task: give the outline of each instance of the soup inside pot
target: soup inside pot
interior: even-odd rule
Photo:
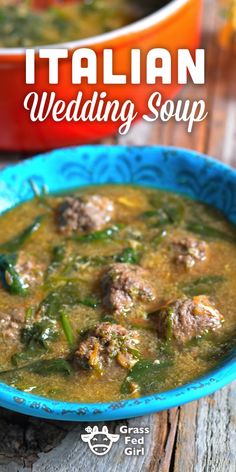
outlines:
[[[150,0],[145,2],[130,0],[76,0],[72,1],[42,0],[36,0],[32,1],[26,0],[0,0],[0,47],[26,47],[51,44],[77,40],[93,36],[116,29],[133,22],[155,11],[169,2],[164,0]]]

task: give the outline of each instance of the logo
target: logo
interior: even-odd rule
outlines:
[[[87,443],[90,449],[95,455],[102,456],[109,452],[113,444],[119,440],[120,436],[119,434],[113,434],[109,433],[108,429],[105,425],[100,431],[96,425],[92,428],[90,426],[84,429],[88,434],[81,434],[81,438],[83,442]]]

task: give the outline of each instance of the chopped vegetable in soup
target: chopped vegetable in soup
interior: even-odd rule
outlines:
[[[0,0],[0,47],[28,47],[38,45],[42,45],[72,41],[96,35],[119,28],[140,18],[154,11],[169,2],[164,0],[148,0],[144,6],[142,1],[128,0],[66,0],[62,1],[56,0]]]
[[[106,185],[80,189],[68,195],[48,196],[44,194],[0,216],[0,255],[0,359],[1,363],[0,380],[24,391],[66,401],[99,402],[140,396],[176,387],[202,375],[215,366],[235,343],[236,327],[236,273],[235,269],[236,247],[236,231],[223,215],[207,206],[182,196],[149,188],[130,186]]]

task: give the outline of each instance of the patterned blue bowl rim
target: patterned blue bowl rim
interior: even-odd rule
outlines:
[[[145,147],[105,146],[82,146],[57,150],[28,160],[16,165],[10,166],[0,171],[0,209],[1,213],[26,200],[30,199],[33,195],[29,180],[33,179],[38,186],[46,185],[51,193],[90,184],[118,183],[146,185],[179,192],[213,205],[226,213],[227,217],[236,224],[236,171],[225,165],[213,159],[193,151],[171,147],[157,146]],[[57,401],[24,392],[0,383],[0,406],[29,415],[58,420],[73,421],[96,421],[121,419],[140,416],[178,406],[210,394],[236,379],[236,354],[232,351],[216,368],[200,378],[175,389],[139,398],[103,403],[76,403]]]

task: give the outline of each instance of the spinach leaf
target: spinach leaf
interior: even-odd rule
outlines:
[[[11,359],[13,364],[18,366],[23,364],[27,361],[36,357],[42,356],[49,348],[49,342],[54,341],[58,338],[59,334],[56,328],[54,323],[50,320],[45,319],[28,326],[24,327],[21,331],[21,342],[25,345],[25,349],[22,352],[14,354]]]
[[[64,256],[64,248],[60,247],[54,248],[52,261],[47,270],[45,276],[45,280],[46,284],[53,286],[53,282],[55,282],[58,278],[62,281],[66,282],[73,272],[78,273],[82,266],[98,267],[115,262],[124,262],[132,264],[138,264],[141,257],[141,253],[131,247],[124,248],[119,254],[103,255],[87,256],[83,256],[76,254],[69,255],[66,259]],[[61,257],[63,258],[61,261]]]
[[[81,304],[88,307],[92,308],[96,308],[99,303],[97,299],[93,296],[86,296],[88,297],[82,298],[79,300],[79,304]]]
[[[113,260],[113,256],[85,256],[75,255],[71,257],[69,257],[69,258],[65,263],[60,272],[60,275],[65,278],[71,274],[73,271],[78,272],[82,266],[87,266],[87,265],[96,267],[97,266],[101,266],[107,264]]]
[[[71,375],[74,371],[70,363],[64,359],[61,358],[57,359],[45,359],[33,362],[33,363],[25,365],[21,367],[8,370],[0,372],[0,377],[8,379],[13,375],[14,376],[19,372],[25,371],[35,373],[39,375],[46,376],[56,374],[61,374],[67,376]]]
[[[36,217],[32,224],[30,225],[26,228],[19,234],[15,237],[7,242],[0,244],[0,252],[6,253],[5,252],[9,253],[18,251],[29,237],[40,228],[42,222],[44,217],[45,216],[41,215],[37,217]]]
[[[33,179],[29,179],[29,183],[33,192],[35,201],[40,205],[44,207],[45,209],[50,210],[52,209],[47,198],[48,196],[48,189],[46,185],[43,185],[42,189],[41,190]]]
[[[78,256],[76,259],[76,264],[79,265],[85,265],[87,264],[91,266],[101,266],[109,263],[112,262],[113,258],[113,256],[108,256],[110,255],[104,256],[100,255],[102,256]]]
[[[112,263],[113,262],[124,262],[133,264],[137,264],[140,260],[141,256],[140,252],[130,247],[126,247],[121,253],[108,255],[89,256],[85,256],[75,255],[67,260],[64,264],[60,271],[60,275],[65,278],[69,275],[74,271],[79,271],[80,267],[88,265],[92,267],[97,267]],[[55,263],[54,266],[56,268]]]
[[[129,247],[126,247],[121,253],[116,256],[115,257],[115,261],[118,262],[134,264],[138,264],[141,258],[141,256],[140,252],[139,252],[133,248]]]
[[[188,283],[182,283],[178,286],[183,292],[185,295],[189,296],[206,295],[210,295],[214,293],[217,289],[219,285],[220,284],[221,284],[226,280],[224,276],[220,275],[211,275],[209,276],[203,276],[196,279]]]
[[[70,364],[69,362],[64,359],[60,358],[62,359],[56,359],[44,360],[38,361],[26,367],[27,371],[35,373],[39,375],[46,376],[53,374],[61,374],[67,376],[72,374],[73,373],[73,369]]]
[[[84,297],[81,297],[77,284],[69,283],[58,289],[58,292],[54,292],[54,297],[56,297],[61,307],[67,306],[72,307],[80,304],[94,308],[97,306],[98,302],[95,297],[91,296]]]
[[[148,360],[142,359],[144,360],[139,360],[129,372],[127,376],[121,386],[121,394],[127,394],[131,393],[132,389],[132,383],[138,386],[141,395],[146,395],[154,392],[159,390],[161,386],[164,382],[168,373],[168,369],[172,364],[172,360],[166,360],[159,363],[155,361]]]
[[[171,223],[171,220],[170,220],[168,215],[164,209],[160,208],[161,209],[147,211],[142,214],[142,217],[145,218],[155,218],[155,226],[160,226],[165,225]]]
[[[35,313],[35,308],[34,306],[30,306],[26,309],[25,316],[25,320],[27,321],[34,317]]]
[[[82,298],[79,292],[77,285],[72,283],[68,283],[63,286],[49,293],[43,301],[39,304],[38,312],[42,311],[44,317],[53,319],[59,319],[61,310],[67,307],[72,307],[81,304],[89,307],[96,308],[98,301],[93,296],[89,297]]]
[[[186,229],[191,232],[197,234],[206,238],[215,239],[219,239],[225,241],[231,242],[232,243],[236,243],[236,236],[230,235],[216,228],[207,225],[202,222],[189,221],[186,225]]]
[[[56,340],[58,337],[58,332],[55,327],[55,325],[51,320],[43,320],[35,323],[29,326],[22,329],[21,334],[21,341],[25,344],[27,348],[41,348],[48,349],[48,342]]]
[[[73,348],[75,343],[73,330],[71,325],[70,320],[66,312],[65,311],[61,311],[60,316],[60,318],[63,330],[69,346],[71,348]]]
[[[53,255],[52,262],[57,263],[59,263],[63,261],[65,254],[65,245],[63,244],[56,246],[53,249]]]
[[[160,196],[156,199],[151,199],[151,204],[156,209],[145,212],[141,215],[145,218],[149,218],[153,220],[152,227],[159,227],[168,225],[179,224],[183,221],[185,214],[185,209],[184,205],[182,201],[171,196],[170,196],[168,200],[164,199]]]
[[[34,232],[38,230],[44,217],[45,216],[41,215],[36,217],[32,224],[26,228],[19,234],[15,237],[7,242],[0,244],[0,275],[5,286],[11,294],[20,295],[26,295],[28,287],[23,281],[15,267],[17,259],[17,252],[25,242]]]
[[[0,276],[4,285],[9,292],[14,295],[20,295],[22,296],[26,294],[28,286],[26,285],[17,271],[15,267],[17,256],[16,254],[0,254]]]
[[[60,300],[60,293],[56,291],[52,291],[43,299],[39,306],[37,310],[37,313],[41,311],[42,311],[42,315],[44,318],[57,319],[59,315],[59,311],[61,307],[62,304]]]
[[[53,319],[53,318],[57,319],[60,315],[60,310],[66,307],[74,306],[80,303],[80,298],[77,286],[73,284],[69,283],[49,293],[46,297],[41,303],[38,311],[42,310],[44,317]]]
[[[12,354],[11,361],[13,366],[16,366],[20,368],[25,365],[27,365],[29,361],[35,360],[36,358],[38,359],[45,356],[46,352],[46,351],[41,348],[40,349],[36,348],[31,348],[27,349],[22,351],[23,352],[18,352],[13,355]]]
[[[65,251],[66,249],[64,244],[60,244],[62,245],[55,246],[52,251],[52,256],[50,265],[49,265],[45,274],[45,279],[47,279],[53,272],[59,268],[63,261],[65,256]]]
[[[81,242],[92,242],[108,240],[113,239],[113,237],[125,226],[122,224],[117,224],[103,230],[96,231],[82,235],[73,235],[72,238],[74,241]]]
[[[162,241],[167,237],[168,233],[165,229],[160,229],[156,235],[155,235],[151,241],[152,245],[154,248],[160,244],[161,244]]]

